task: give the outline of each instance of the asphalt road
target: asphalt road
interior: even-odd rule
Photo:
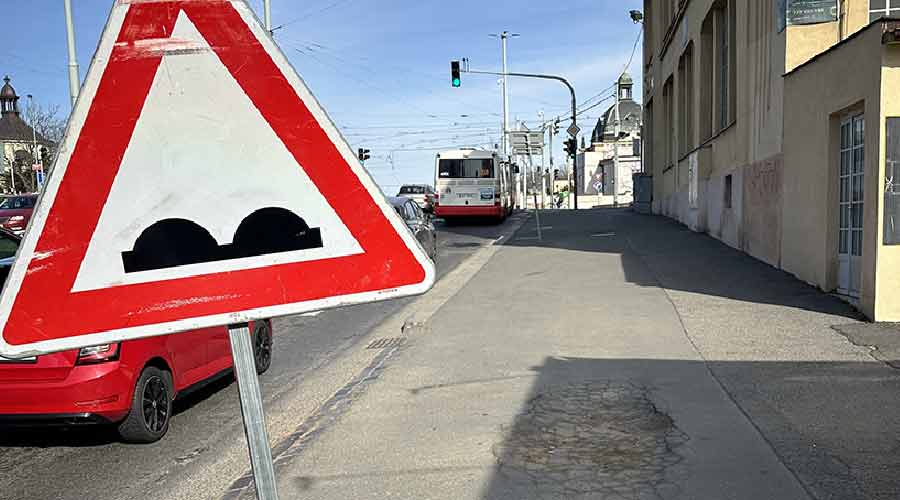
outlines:
[[[131,445],[120,443],[109,429],[91,428],[17,430],[0,428],[0,499],[94,499],[171,498],[187,476],[195,480],[198,475],[231,475],[234,471],[215,466],[228,457],[237,471],[248,466],[236,386],[229,375],[176,402],[176,412],[168,434],[161,442],[150,445]],[[298,425],[307,415],[290,413],[298,409],[298,387],[321,370],[357,349],[365,335],[414,299],[410,298],[325,311],[321,313],[277,319],[275,323],[275,349],[272,367],[260,380],[271,432],[273,419]],[[498,225],[479,225],[459,224],[448,226],[438,221],[439,250],[436,260],[439,281],[480,248],[491,244],[508,230],[513,221]],[[224,492],[201,489],[177,496],[195,498],[217,498]],[[335,380],[336,388],[347,380]]]

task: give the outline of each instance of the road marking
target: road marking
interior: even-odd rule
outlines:
[[[612,232],[608,233],[602,233],[592,234],[591,237],[612,237],[616,236],[616,233]]]

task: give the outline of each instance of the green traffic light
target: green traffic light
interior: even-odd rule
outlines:
[[[452,82],[452,86],[455,87],[460,87],[461,85],[461,80],[458,78],[453,78]]]

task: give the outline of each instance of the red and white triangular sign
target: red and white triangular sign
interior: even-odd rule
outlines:
[[[0,355],[23,356],[422,293],[434,283],[433,264],[378,189],[328,117],[243,0],[117,0],[75,108],[54,169],[0,298]]]

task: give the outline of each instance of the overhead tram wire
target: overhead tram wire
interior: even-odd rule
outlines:
[[[354,0],[336,0],[325,6],[319,9],[314,9],[309,11],[301,16],[288,21],[272,28],[272,32],[289,26],[323,13],[336,7],[342,4],[347,3]]]
[[[330,64],[324,61],[312,54],[306,53],[296,47],[295,49],[300,53],[314,60],[320,64],[343,76],[356,82],[361,85],[378,92],[394,100],[405,107],[416,109],[429,119],[440,119],[440,118],[420,108],[402,100],[398,97],[393,95],[384,89],[378,87],[362,79],[344,72],[344,70],[336,68]]]
[[[583,112],[596,107],[597,103],[587,108],[582,109],[587,103],[615,88],[621,75],[627,72],[633,62],[636,50],[643,35],[643,26],[642,24],[633,45],[631,53],[628,60],[624,66],[622,71],[617,75],[613,83],[595,95],[587,99],[577,106],[575,108],[581,110],[576,113],[576,117]],[[556,117],[556,120],[561,120],[567,118],[568,115],[563,114]],[[608,96],[598,102],[603,102],[615,96],[610,97]]]
[[[295,49],[299,49],[298,45],[302,45],[306,50],[331,57],[347,65],[358,66],[374,74],[379,71],[368,64],[373,62],[365,57],[354,56],[358,61],[362,61],[364,64],[352,61],[338,54],[336,49],[328,47],[320,43],[311,41],[307,43],[299,40],[289,40],[286,42],[294,44]],[[435,75],[426,75],[422,73],[410,71],[409,69],[393,66],[393,69],[404,72],[408,75],[412,75],[427,78],[429,81],[438,79]],[[486,113],[495,114],[479,106],[475,106],[455,96],[451,95],[449,98],[469,108],[481,110]],[[447,95],[440,95],[426,88],[425,91],[430,95],[442,99],[448,99]]]

